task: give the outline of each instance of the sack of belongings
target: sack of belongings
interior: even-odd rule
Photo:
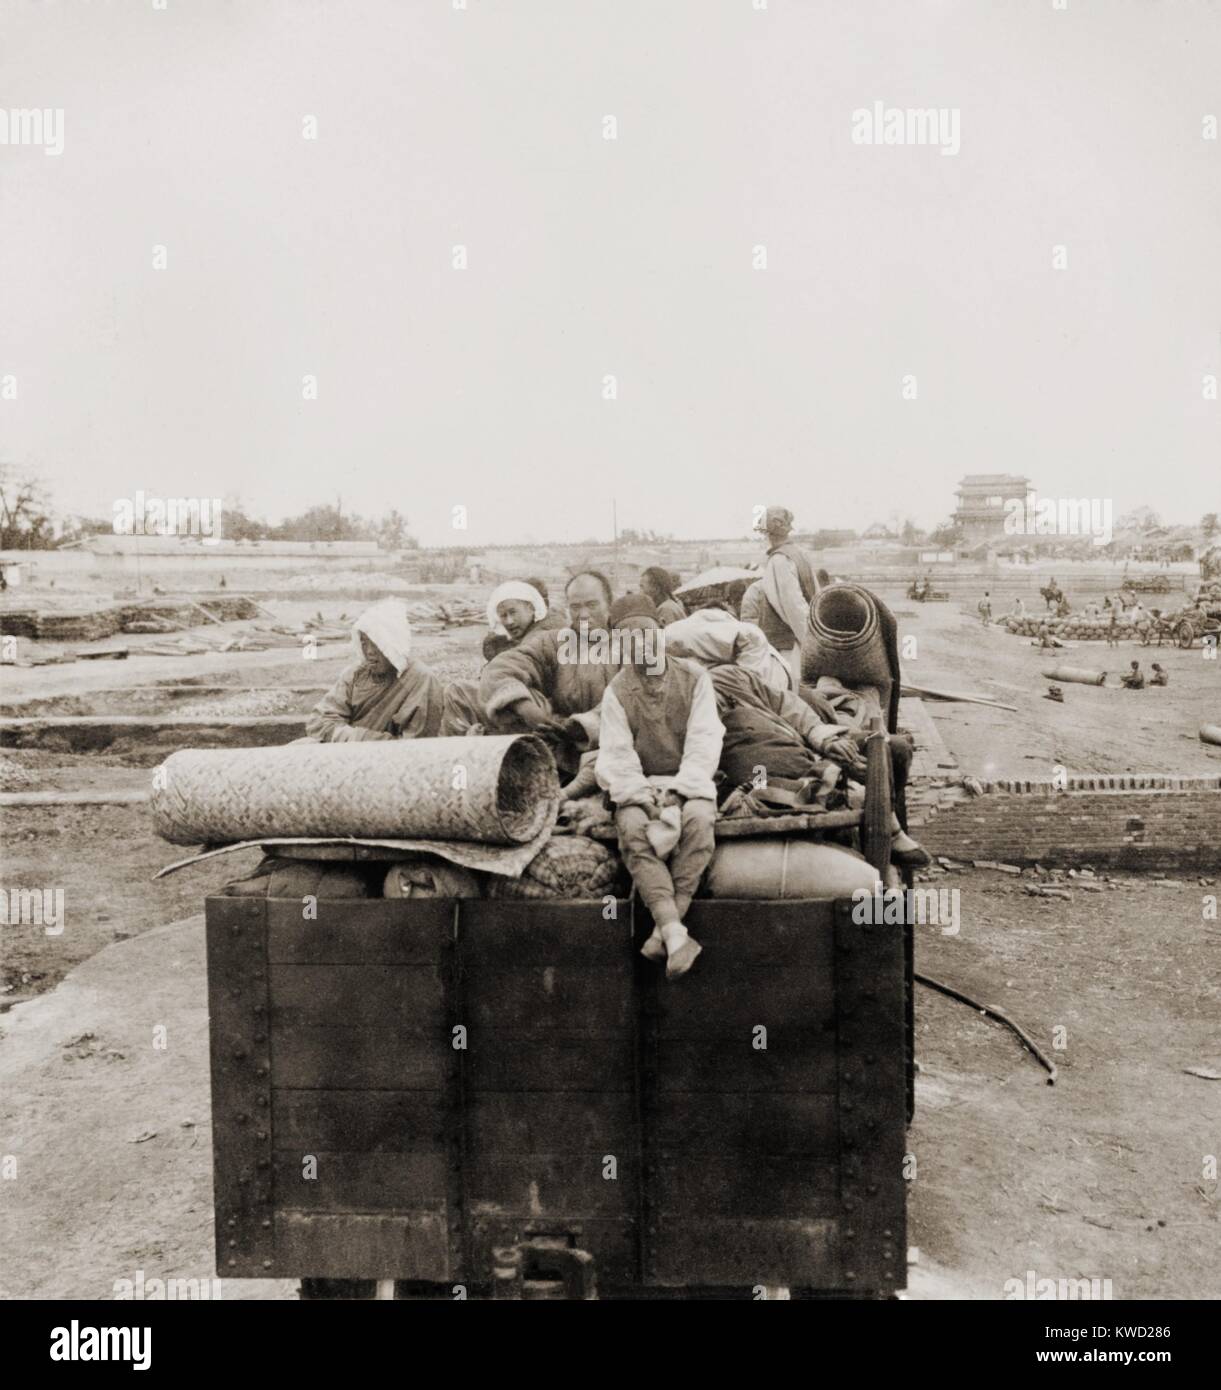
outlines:
[[[373,897],[366,872],[349,865],[267,856],[250,876],[229,883],[222,891],[225,896],[247,896],[277,898],[303,898],[309,896],[321,899],[347,899]]]
[[[430,857],[395,863],[386,874],[383,886],[383,896],[391,898],[478,898],[483,896],[479,877],[471,870]]]
[[[626,891],[626,883],[617,853],[610,847],[583,836],[561,835],[548,840],[519,878],[489,877],[486,895],[493,898],[574,899],[601,898],[610,894],[621,895]]]
[[[722,841],[717,845],[705,877],[702,896],[729,899],[772,899],[849,898],[857,888],[872,892],[878,877],[876,870],[854,849],[796,837],[769,836]]]

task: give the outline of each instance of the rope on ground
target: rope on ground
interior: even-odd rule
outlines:
[[[1057,1078],[1057,1069],[1055,1065],[1022,1028],[997,1007],[980,1003],[957,989],[925,975],[914,973],[915,981],[957,1000],[1002,1023],[1013,1031],[1025,1046],[1048,1072],[1047,1085],[1054,1085]]]

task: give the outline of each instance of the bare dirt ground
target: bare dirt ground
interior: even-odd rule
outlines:
[[[1046,1086],[1044,1073],[1008,1030],[943,996],[917,986],[917,1056],[923,1068],[909,1143],[918,1165],[911,1196],[911,1240],[992,1298],[1003,1297],[1004,1280],[1026,1276],[1111,1279],[1115,1298],[1221,1298],[1221,1191],[1215,1178],[1205,1178],[1207,1156],[1218,1154],[1221,1083],[1185,1074],[1187,1066],[1221,1072],[1221,930],[1203,918],[1202,896],[1217,889],[1189,883],[1162,889],[1143,877],[1122,876],[1100,895],[1074,890],[1072,903],[1030,898],[1006,875],[973,871],[939,882],[961,884],[961,931],[955,938],[925,927],[918,938],[916,969],[999,1007],[1021,1024],[1059,1066],[1057,1085]]]
[[[980,705],[927,702],[926,707],[964,770],[984,780],[1003,778],[1049,779],[1058,764],[1069,774],[1138,772],[1221,775],[1221,748],[1200,743],[1198,732],[1201,723],[1221,721],[1221,659],[1206,659],[1204,648],[1144,647],[1133,641],[1108,650],[1105,642],[1082,641],[1061,652],[1042,652],[995,624],[985,627],[950,603],[913,603],[883,592],[902,613],[900,633],[915,640],[915,651],[903,657],[904,679],[918,685],[980,694],[1017,707],[1016,714]],[[1105,687],[1063,683],[1063,705],[1043,699],[1050,682],[1041,674],[1059,665],[1108,672]],[[1147,676],[1157,660],[1169,674],[1168,687],[1129,691],[1119,686],[1119,676],[1136,659]]]
[[[1217,1181],[1203,1176],[1221,1130],[1221,1083],[1184,1074],[1189,1065],[1221,1071],[1217,976],[1221,931],[1203,917],[1204,884],[1189,880],[1167,887],[1123,875],[1098,894],[1072,888],[1072,901],[1025,897],[1019,881],[979,870],[937,881],[961,889],[961,932],[953,938],[921,927],[918,968],[1007,1010],[1050,1052],[1057,1027],[1065,1030],[1056,1088],[1008,1032],[957,1003],[918,988],[918,1103],[909,1143],[918,1167],[911,1187],[909,1241],[922,1252],[909,1277],[913,1296],[998,1298],[1011,1277],[1109,1277],[1116,1296],[1219,1298]],[[35,927],[0,927],[0,1006],[16,1004],[0,1021],[0,1153],[18,1156],[18,1180],[0,1183],[1,1297],[110,1297],[116,1279],[212,1276],[207,1055],[200,909],[204,895],[247,870],[255,855],[230,856],[151,884],[151,875],[180,852],[153,839],[141,806],[4,807],[5,884],[48,883],[65,887],[67,930],[51,938]],[[985,630],[949,605],[906,605],[900,628],[919,642],[904,671],[911,682],[984,692],[1019,706],[1016,716],[971,705],[928,705],[963,770],[978,776],[1048,777],[1057,761],[1069,771],[1219,771],[1221,752],[1195,740],[1199,723],[1219,719],[1217,665],[1191,653],[1080,645],[1060,660],[1117,670],[1116,658],[1160,659],[1171,673],[1170,689],[1135,692],[1067,685],[1064,707],[1041,700],[1043,656],[999,630]],[[142,682],[189,677],[203,684],[284,686],[331,679],[348,654],[342,648],[309,665],[282,652],[139,660]],[[88,698],[94,689],[136,683],[133,660],[25,670],[5,675],[4,698]],[[45,787],[131,786],[149,774],[122,761],[25,752],[2,760]],[[419,639],[418,654],[449,677],[476,669],[479,628]],[[224,1296],[291,1297],[291,1284],[226,1284]],[[168,1047],[154,1049],[152,1028],[167,1024]]]

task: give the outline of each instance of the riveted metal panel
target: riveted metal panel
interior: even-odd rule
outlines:
[[[445,1090],[442,1098],[446,1169],[445,1230],[448,1260],[447,1279],[461,1283],[470,1279],[470,1242],[465,1181],[468,1152],[468,1074],[467,1062],[471,1025],[464,965],[461,949],[461,917],[459,901],[451,903],[451,925],[442,947],[441,976],[444,989],[444,1032],[448,1039]]]
[[[904,1286],[906,1274],[906,1195],[902,1169],[905,1147],[907,1095],[906,1036],[906,947],[903,926],[853,923],[851,900],[837,904],[836,947],[837,1056],[839,1076],[839,1127],[841,1154],[840,1233],[842,1287],[863,1292],[885,1292]]]
[[[266,905],[265,900],[217,897],[206,900],[206,920],[213,1138],[216,1268],[222,1277],[265,1277],[274,1269],[275,1249],[272,1197],[271,1070]]]

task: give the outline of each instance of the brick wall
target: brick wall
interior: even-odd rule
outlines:
[[[1221,778],[1131,777],[1073,778],[1064,791],[1048,783],[1020,782],[985,784],[985,794],[947,804],[915,832],[929,852],[963,860],[988,859],[1020,865],[1083,866],[1207,873],[1221,869]],[[1145,783],[1153,786],[1130,788],[1124,783]],[[1081,783],[1094,783],[1095,788],[1081,790]]]

